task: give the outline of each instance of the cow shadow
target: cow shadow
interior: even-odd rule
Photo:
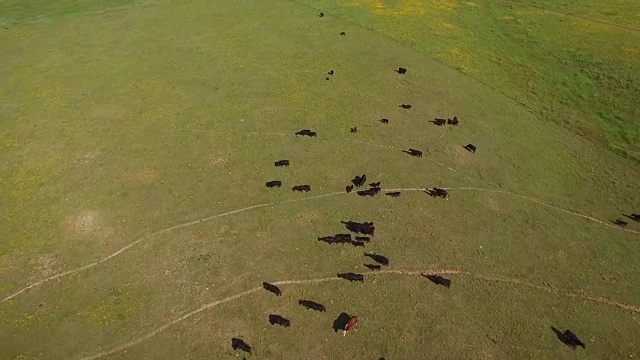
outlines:
[[[333,322],[333,326],[334,332],[343,331],[350,319],[350,315],[344,312],[343,311]]]
[[[569,342],[569,341],[562,331],[552,326],[551,325],[551,329],[555,334],[558,339],[559,340],[564,344],[569,347],[571,347],[571,345]]]

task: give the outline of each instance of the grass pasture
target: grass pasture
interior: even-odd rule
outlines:
[[[230,338],[241,337],[255,348],[247,359],[628,359],[640,356],[636,345],[640,331],[640,223],[631,222],[624,230],[610,223],[624,213],[639,212],[638,109],[630,100],[638,97],[638,66],[630,53],[607,53],[606,46],[638,49],[634,13],[618,2],[601,9],[594,1],[580,7],[570,1],[521,3],[428,1],[34,2],[0,1],[0,359],[227,359],[243,357],[230,349]],[[377,234],[367,249],[389,256],[391,264],[383,273],[368,273],[364,249],[319,243],[315,237],[344,232],[340,220],[375,221]],[[400,198],[364,198],[343,191],[354,174],[365,174],[386,189],[404,189]],[[595,78],[615,82],[615,96],[579,76],[557,83],[576,63],[595,64]],[[542,28],[593,26],[597,28],[583,48],[566,46],[576,32],[543,33]],[[571,328],[588,344],[586,350],[573,351],[559,343],[550,327]],[[357,330],[344,337],[330,325],[342,311],[359,316]],[[420,272],[450,272],[451,290],[434,286],[419,275]],[[450,189],[450,200],[433,199],[418,189],[437,185]],[[364,285],[334,279],[337,271],[366,273]],[[312,313],[296,304],[302,297],[327,305],[327,313]],[[290,318],[291,328],[273,328],[266,322],[270,312]],[[459,116],[460,126],[438,128],[427,121],[433,118]],[[276,297],[259,288],[262,281],[282,282],[283,297]],[[294,132],[304,128],[318,131],[318,138],[294,137]],[[424,158],[411,158],[400,150],[412,147],[424,151]],[[311,184],[312,192],[301,194],[291,192],[291,186]],[[283,180],[282,189],[265,189],[266,180]],[[291,167],[275,169],[272,162],[289,158]],[[479,152],[471,155],[460,146],[475,143]],[[402,65],[410,70],[403,77],[392,70]],[[573,50],[585,57],[566,62]],[[538,7],[558,6],[540,16]],[[412,110],[398,109],[400,103],[412,103]],[[601,111],[619,120],[593,115]],[[601,79],[598,71],[616,79]]]

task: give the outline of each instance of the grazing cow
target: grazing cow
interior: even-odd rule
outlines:
[[[278,160],[280,161],[276,161],[275,164],[276,167],[286,167],[290,165],[290,164],[289,160]]]
[[[459,120],[458,120],[457,116],[453,116],[455,117],[453,119],[449,119],[447,120],[447,124],[457,126],[459,124]]]
[[[400,107],[404,109],[411,109],[412,107],[412,105],[408,104],[402,104],[398,107]]]
[[[324,13],[321,12],[318,16],[320,17],[324,17]]]
[[[633,220],[633,221],[640,222],[640,214],[633,213],[627,216],[627,217]]]
[[[385,118],[381,119],[380,122],[384,124],[388,124],[389,122],[389,120]]]
[[[431,122],[437,126],[442,126],[446,124],[446,119],[439,118],[435,118],[433,121],[429,121]]]
[[[369,235],[372,236],[374,235],[375,227],[372,222],[368,222],[360,223],[352,221],[341,221],[341,223],[345,225],[347,229],[353,232],[357,233],[361,233],[365,235]]]
[[[358,274],[349,272],[347,273],[339,273],[338,272],[337,277],[340,278],[347,280],[351,282],[356,281],[364,282],[364,277],[362,274]]]
[[[315,137],[317,136],[316,132],[306,129],[300,131],[295,133],[296,136],[304,136]]]
[[[365,197],[363,196],[368,196],[372,197],[378,194],[381,190],[380,188],[369,188],[371,189],[357,191],[357,194],[360,196]]]
[[[266,187],[271,188],[276,187],[280,188],[282,184],[281,181],[270,181],[266,183]]]
[[[406,68],[400,67],[396,70],[395,71],[399,74],[406,74],[407,70]]]
[[[247,353],[251,354],[252,349],[253,348],[241,339],[237,338],[232,338],[231,343],[233,350],[240,350]]]
[[[370,183],[369,186],[373,188],[377,188],[381,186],[379,185],[382,183],[378,182],[373,182],[375,183]]]
[[[366,174],[361,175],[363,176],[355,176],[355,178],[351,180],[353,184],[357,187],[360,187],[365,184],[366,180]]]
[[[401,194],[401,192],[397,191],[399,192],[389,192],[385,194],[392,197],[399,197]]]
[[[433,189],[427,189],[426,191],[430,196],[435,197],[442,197],[440,198],[448,199],[448,193],[446,190],[434,187]]]
[[[348,194],[349,193],[353,190],[354,186],[352,185],[347,185],[349,186],[346,186],[345,190]]]
[[[423,154],[422,151],[417,150],[412,148],[411,148],[407,151],[408,150],[404,150],[402,151],[412,156],[417,157],[422,157]]]
[[[290,326],[290,321],[287,319],[279,315],[272,314],[268,316],[269,322],[272,325],[279,325],[286,328]]]
[[[326,80],[330,80],[330,78],[328,77],[326,77]]]
[[[373,271],[379,271],[381,269],[381,265],[375,264],[364,264],[364,266]]]
[[[297,185],[292,188],[293,191],[304,192],[308,192],[311,190],[310,185]]]
[[[334,70],[330,70],[328,73],[328,75],[333,75],[334,74]]]
[[[422,275],[424,276],[429,280],[437,285],[441,285],[447,287],[445,288],[450,288],[451,282],[451,280],[445,278],[439,275],[435,275],[431,274],[433,275]]]
[[[468,144],[464,146],[465,149],[470,152],[475,153],[476,151],[476,146],[475,146],[472,144]]]
[[[356,236],[355,239],[356,241],[360,241],[368,243],[370,242],[370,238],[369,237],[361,236]]]
[[[575,350],[579,346],[585,349],[585,344],[578,338],[576,334],[571,331],[567,329],[567,330],[563,332],[560,330],[552,326],[551,328],[561,342]]]
[[[626,227],[628,224],[629,223],[620,219],[616,219],[618,220],[611,221],[615,224],[621,227]]]
[[[350,132],[353,133],[357,133],[357,127],[354,127],[350,129]]]
[[[335,244],[342,243],[343,241],[333,236],[328,236],[324,237],[320,237],[316,239],[319,241],[321,241],[330,244]]]
[[[582,347],[584,349],[586,348],[585,344],[578,338],[576,334],[571,331],[567,329],[563,334],[565,338],[567,341],[567,345],[573,348],[574,350],[578,346]]]
[[[349,243],[355,247],[365,247],[365,242],[363,241],[354,240]]]
[[[364,255],[371,258],[373,260],[385,266],[389,266],[389,260],[387,257],[377,254],[373,253],[369,254],[370,253],[365,253]]]
[[[347,323],[343,331],[343,336],[346,336],[346,333],[352,329],[357,323],[358,320],[356,316],[352,316]]]
[[[308,300],[302,300],[302,299],[298,301],[299,305],[305,306],[304,307],[308,310],[310,309],[315,310],[321,312],[326,312],[326,309],[324,305]]]
[[[281,290],[275,285],[265,282],[263,282],[263,288],[268,291],[276,295],[277,296],[281,296],[282,294]]]
[[[344,32],[340,32],[341,33],[338,35],[342,35],[343,36],[347,34]]]
[[[352,240],[352,238],[351,234],[337,234],[336,233],[335,238],[343,240],[348,242]]]

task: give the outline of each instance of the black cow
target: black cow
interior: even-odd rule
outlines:
[[[563,332],[556,328],[552,326],[551,329],[553,330],[557,337],[561,342],[575,350],[579,346],[583,348],[587,348],[586,347],[585,343],[580,340],[575,333],[568,329]]]
[[[304,192],[308,192],[311,190],[310,185],[297,185],[292,188],[293,191]]]
[[[364,266],[373,271],[379,271],[381,269],[381,265],[375,264],[364,264]]]
[[[449,119],[447,120],[447,124],[457,126],[459,124],[459,120],[458,120],[457,116],[453,116],[455,117],[453,119]]]
[[[321,12],[318,16],[320,17],[324,17],[324,13]]]
[[[632,220],[638,222],[640,222],[640,214],[633,213],[629,215],[624,215],[626,216]]]
[[[432,121],[429,122],[431,122],[437,126],[442,126],[446,124],[447,120],[445,119],[440,118],[436,118]]]
[[[285,328],[290,326],[290,321],[287,319],[279,315],[271,314],[268,316],[269,322],[272,325],[279,325]]]
[[[360,187],[365,184],[366,180],[366,174],[361,175],[363,176],[355,176],[355,178],[350,181],[357,187]]]
[[[337,277],[347,280],[351,282],[356,281],[364,282],[364,277],[362,274],[358,274],[349,272],[350,273],[339,273],[338,272]]]
[[[399,197],[401,194],[401,192],[397,191],[399,192],[389,192],[385,194],[392,197]]]
[[[325,242],[329,244],[344,244],[349,243],[353,240],[351,240],[351,235],[349,234],[336,234],[336,236],[329,236],[316,238],[320,241]],[[344,236],[344,235],[348,235],[349,236]]]
[[[404,109],[411,109],[412,107],[412,105],[408,104],[402,104],[398,106]]]
[[[326,309],[324,305],[308,300],[302,300],[302,299],[298,301],[299,305],[301,305],[309,309],[315,310],[321,312],[326,312]]]
[[[434,187],[433,189],[427,189],[426,191],[430,196],[435,197],[439,197],[443,198],[448,199],[448,193],[446,190]]]
[[[344,32],[340,32],[341,33],[338,35],[342,35],[343,36],[347,34]]]
[[[365,253],[364,255],[385,266],[389,266],[389,260],[387,257],[377,254],[373,253],[369,254],[370,253]]]
[[[369,188],[371,189],[357,191],[357,194],[360,196],[365,197],[363,196],[368,196],[372,197],[378,194],[381,190],[380,188]]]
[[[280,161],[276,161],[275,164],[276,167],[285,167],[290,165],[290,164],[289,160],[278,160]]]
[[[281,296],[282,294],[281,290],[275,285],[267,283],[268,282],[263,282],[263,288],[268,291],[276,295],[277,296]]]
[[[468,144],[464,146],[465,149],[470,152],[475,153],[476,151],[476,146],[475,146],[472,144]]]
[[[564,333],[564,335],[567,341],[567,345],[568,345],[574,349],[578,346],[582,347],[584,349],[586,348],[585,344],[578,338],[576,334],[571,331],[567,329]]]
[[[326,77],[326,80],[330,80],[330,78],[328,77]]]
[[[353,190],[354,186],[353,185],[349,185],[345,187],[345,191],[348,193],[349,193]]]
[[[349,243],[355,247],[365,247],[366,245],[364,241],[354,240]]]
[[[350,129],[350,132],[353,133],[357,133],[357,127],[354,127]]]
[[[317,240],[320,241],[330,244],[339,243],[339,240],[332,236],[327,236],[323,237],[318,237]]]
[[[369,186],[373,188],[377,188],[380,187],[381,182],[373,182],[375,183],[370,183]]]
[[[434,274],[430,275],[422,275],[424,276],[429,280],[437,285],[441,285],[447,287],[445,288],[450,288],[451,282],[451,280],[445,278],[439,275],[435,275]]]
[[[406,74],[407,70],[406,68],[400,67],[396,70],[395,71],[399,74]]]
[[[345,225],[347,229],[353,232],[357,233],[361,233],[365,235],[369,235],[372,236],[374,235],[375,227],[372,222],[368,222],[360,223],[352,221],[341,221],[341,223]]]
[[[277,187],[281,187],[282,183],[281,181],[270,181],[266,183],[266,187],[270,188]]]
[[[389,120],[385,118],[381,119],[380,122],[384,124],[388,124],[389,122]]]
[[[361,236],[356,236],[355,239],[356,241],[360,241],[368,243],[370,242],[370,238],[369,237]]]
[[[253,348],[241,339],[237,338],[232,338],[231,343],[233,350],[240,350],[247,353],[251,354],[252,349]]]
[[[407,151],[408,150],[404,150],[402,151],[412,156],[417,157],[422,157],[423,155],[422,151],[417,150],[412,148],[411,148]]]
[[[334,74],[334,70],[330,70],[328,73],[328,75],[333,75]]]
[[[317,136],[316,132],[306,129],[300,131],[295,133],[296,136],[301,135],[299,136],[303,136],[316,137]]]
[[[620,219],[616,219],[618,220],[611,221],[615,224],[621,227],[626,227],[628,224],[629,223]]]

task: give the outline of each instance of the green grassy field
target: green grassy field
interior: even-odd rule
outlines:
[[[231,337],[242,337],[255,348],[247,359],[510,359],[634,358],[638,353],[640,222],[620,229],[609,221],[640,210],[638,114],[639,77],[637,13],[633,1],[608,3],[563,1],[522,3],[429,1],[365,2],[284,1],[262,2],[173,1],[23,2],[0,0],[0,215],[0,359],[242,359],[230,346]],[[389,272],[368,273],[362,248],[319,243],[315,238],[345,231],[340,220],[375,221],[376,236],[366,249],[390,257]],[[433,199],[420,190],[407,190],[399,197],[362,198],[343,189],[354,175],[364,173],[387,189],[449,188],[450,200]],[[573,329],[588,345],[575,352],[558,342],[550,326]],[[359,316],[358,330],[344,337],[330,328],[342,311]],[[451,289],[436,287],[417,274],[432,271],[453,272]],[[335,280],[336,272],[365,272],[364,285]],[[327,313],[310,312],[296,304],[303,297],[326,304]],[[273,328],[266,320],[271,312],[291,319],[290,329]],[[280,298],[258,288],[263,281],[284,281]],[[461,126],[438,128],[427,121],[457,115]],[[317,138],[299,138],[292,134],[305,127],[319,132]],[[424,150],[424,158],[412,158],[400,151],[409,147]],[[311,184],[310,194],[292,193],[291,185]],[[283,180],[282,189],[265,189],[268,180]],[[290,168],[274,168],[274,160],[290,159]],[[479,146],[476,155],[463,150],[467,142]],[[410,70],[403,77],[392,71],[401,65]],[[412,103],[410,111],[397,108],[400,103]],[[325,81],[329,68],[336,73]]]

